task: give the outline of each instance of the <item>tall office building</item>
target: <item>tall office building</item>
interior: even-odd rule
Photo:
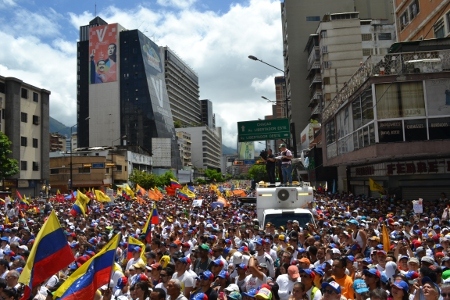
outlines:
[[[171,151],[172,168],[181,164],[174,127],[171,109],[164,76],[164,49],[160,47],[138,30],[128,30],[117,24],[109,24],[97,16],[87,25],[80,27],[80,37],[77,46],[77,130],[79,147],[100,146],[112,146],[126,143],[130,149],[143,150],[150,154],[152,150],[152,138],[170,138],[172,145],[167,151]]]
[[[201,123],[211,128],[215,128],[215,116],[213,112],[213,105],[211,101],[207,99],[202,99],[201,101],[200,99],[201,107]]]
[[[165,76],[166,85],[174,122],[180,122],[180,125],[186,127],[201,124],[199,94],[199,80],[197,74],[167,46],[163,48],[164,54]]]
[[[310,34],[315,32],[318,26],[322,16],[328,13],[358,11],[361,18],[380,19],[387,19],[392,21],[392,11],[393,9],[392,0],[319,0],[315,1],[295,0],[285,0],[281,4],[284,68],[285,71],[287,95],[291,102],[290,118],[294,125],[297,142],[299,139],[299,135],[309,122],[310,112],[307,108],[309,104],[309,81],[306,79],[308,75],[307,61],[308,57],[308,53],[304,51],[306,45]]]
[[[33,86],[13,77],[4,77],[0,76],[0,109],[1,113],[0,124],[0,129],[9,139],[12,143],[11,148],[11,158],[17,160],[19,169],[19,173],[6,179],[0,180],[1,184],[0,189],[5,191],[10,190],[15,196],[15,190],[19,188],[21,193],[28,196],[37,196],[43,187],[48,184],[49,176],[49,159],[50,145],[49,122],[49,101],[50,91]]]

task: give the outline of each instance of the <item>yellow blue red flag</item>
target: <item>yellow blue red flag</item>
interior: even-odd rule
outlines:
[[[32,289],[43,283],[45,281],[51,276],[67,266],[75,260],[74,256],[68,243],[64,232],[62,229],[54,211],[52,211],[36,237],[34,245],[31,250],[25,266],[19,278],[19,282],[25,285],[24,295],[22,299],[29,299]]]

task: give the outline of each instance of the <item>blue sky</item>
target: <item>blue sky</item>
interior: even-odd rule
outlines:
[[[238,121],[255,120],[271,114],[271,106],[260,97],[265,96],[270,99],[275,99],[274,77],[282,74],[264,64],[247,59],[248,55],[253,55],[279,68],[283,68],[280,6],[280,0],[153,0],[144,2],[131,0],[123,1],[102,0],[98,2],[96,8],[97,14],[109,23],[119,23],[127,29],[139,29],[161,46],[168,46],[193,68],[200,78],[200,98],[212,100],[218,126],[222,126],[223,142],[228,146],[236,147]],[[51,91],[50,115],[67,125],[76,123],[76,47],[79,26],[88,24],[95,16],[95,1],[78,0],[0,0],[0,76],[15,76],[26,82]]]

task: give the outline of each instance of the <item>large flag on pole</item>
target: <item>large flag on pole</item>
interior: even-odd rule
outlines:
[[[176,188],[180,188],[182,187],[181,184],[174,179],[169,180],[171,181],[171,187]]]
[[[96,200],[99,202],[109,202],[111,201],[110,197],[106,195],[103,191],[99,190],[95,190],[94,192],[96,197]]]
[[[25,266],[19,278],[19,282],[25,285],[24,295],[21,299],[29,299],[32,289],[41,284],[51,276],[67,266],[75,260],[74,256],[68,243],[65,235],[62,229],[54,211],[52,211],[36,237],[34,245],[31,250]]]
[[[151,213],[150,213],[148,218],[144,226],[143,230],[144,236],[145,234],[145,239],[147,243],[151,243],[151,234],[152,224],[159,224],[159,215],[155,204],[153,204],[153,208]]]
[[[102,250],[77,269],[54,293],[54,297],[60,297],[56,299],[65,300],[90,299],[94,299],[95,297],[96,290],[102,286],[110,283],[110,276],[113,269],[115,255],[119,242],[120,235],[118,234],[107,243]]]

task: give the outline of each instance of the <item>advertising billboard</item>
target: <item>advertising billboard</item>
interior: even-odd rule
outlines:
[[[117,81],[117,69],[118,57],[117,53],[118,37],[118,24],[109,24],[106,25],[89,28],[89,42],[90,84],[96,84]]]
[[[239,155],[239,159],[243,160],[247,160],[254,159],[254,155],[255,151],[254,142],[240,142],[242,143],[238,143],[239,151],[238,150]]]

